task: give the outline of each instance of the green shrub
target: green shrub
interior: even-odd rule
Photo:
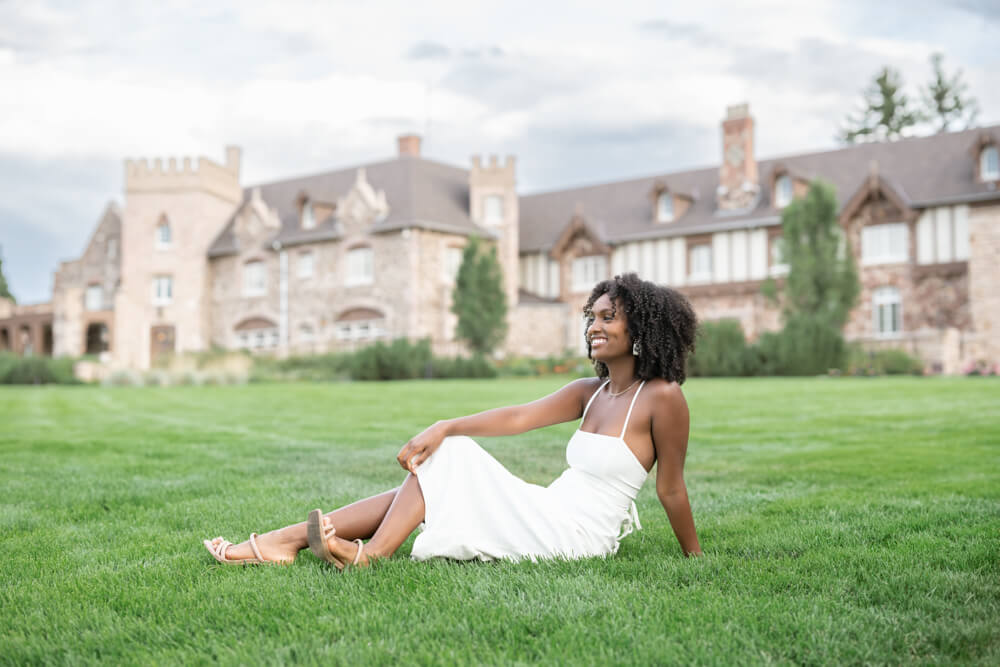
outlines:
[[[437,378],[496,378],[499,372],[483,355],[473,355],[472,357],[434,358],[432,364],[432,377]]]
[[[822,319],[805,315],[796,315],[789,318],[781,332],[762,335],[758,344],[761,370],[768,374],[796,376],[826,374],[832,369],[842,369],[846,358],[846,344],[840,331],[825,323]]]
[[[890,375],[922,375],[924,371],[924,365],[923,361],[898,348],[892,348],[874,351],[864,349],[861,345],[855,344],[850,347],[846,367],[847,374],[861,376]]]
[[[700,325],[695,353],[689,358],[688,372],[693,376],[716,377],[753,375],[759,371],[759,355],[746,342],[742,328],[738,320],[727,319],[716,321],[707,321]]]
[[[1,354],[0,359],[0,384],[30,385],[41,384],[79,384],[73,373],[73,365],[75,360],[70,358],[26,357],[22,358],[9,354]]]

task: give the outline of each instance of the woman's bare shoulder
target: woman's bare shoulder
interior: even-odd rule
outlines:
[[[650,396],[654,402],[656,412],[662,411],[671,412],[682,409],[686,411],[686,401],[680,384],[666,380],[662,378],[654,378],[646,383]]]

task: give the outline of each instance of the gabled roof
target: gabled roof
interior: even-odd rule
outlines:
[[[587,222],[611,245],[633,240],[672,236],[754,226],[780,224],[780,211],[774,207],[771,193],[765,185],[753,210],[729,214],[717,210],[715,192],[719,182],[717,166],[688,171],[653,175],[649,177],[522,196],[520,200],[520,248],[522,252],[547,251],[555,245],[573,212],[582,206],[587,212]],[[770,183],[773,170],[780,166],[802,178],[826,180],[835,186],[841,210],[868,178],[871,162],[877,162],[879,172],[892,182],[914,209],[939,204],[1000,198],[995,186],[975,181],[975,162],[969,154],[984,135],[1000,138],[1000,125],[884,143],[862,144],[841,149],[758,161],[760,184]],[[666,185],[670,190],[692,196],[692,206],[672,223],[655,223],[649,194],[657,183]]]
[[[268,241],[289,245],[338,239],[340,234],[335,215],[310,230],[301,229],[297,199],[304,192],[311,199],[332,202],[347,194],[356,182],[359,168],[365,170],[367,180],[375,190],[384,190],[389,207],[388,216],[373,224],[372,233],[387,232],[414,227],[465,235],[475,234],[484,237],[494,237],[494,233],[474,223],[469,215],[468,170],[413,156],[403,156],[395,159],[248,187],[244,191],[245,202],[255,187],[260,189],[261,197],[267,205],[277,209],[282,228]],[[210,257],[236,253],[233,233],[234,214],[207,252]]]

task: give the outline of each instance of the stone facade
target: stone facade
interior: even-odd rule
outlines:
[[[762,282],[788,272],[780,258],[781,208],[791,198],[804,196],[812,178],[827,178],[838,188],[841,226],[857,261],[862,293],[845,329],[847,337],[873,347],[902,347],[924,359],[930,369],[954,373],[971,360],[1000,361],[1000,192],[973,170],[978,148],[1000,137],[1000,127],[758,162],[754,154],[754,121],[746,104],[729,108],[722,124],[723,157],[719,167],[534,195],[518,195],[515,158],[473,157],[467,170],[422,159],[418,135],[399,137],[397,159],[245,189],[240,186],[240,149],[228,148],[223,164],[209,160],[127,161],[123,210],[109,208],[80,259],[62,264],[54,280],[52,346],[57,355],[78,355],[92,344],[110,346],[114,365],[147,369],[159,354],[239,347],[281,355],[350,349],[376,340],[429,338],[436,354],[465,353],[455,336],[452,291],[462,249],[474,234],[495,245],[503,273],[509,331],[504,354],[542,356],[584,352],[582,308],[595,281],[628,271],[686,293],[701,320],[736,319],[750,341],[781,326],[780,310],[761,295]],[[882,226],[906,235],[907,247],[886,261],[863,253],[867,230]],[[44,349],[44,323],[32,321],[26,330],[10,328],[21,314],[0,310],[0,346],[17,349],[25,330],[35,349]],[[888,292],[895,299],[887,312],[900,319],[887,332],[879,307]],[[104,325],[109,335],[102,342],[87,335]]]

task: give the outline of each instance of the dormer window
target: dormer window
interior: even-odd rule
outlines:
[[[791,177],[787,174],[782,174],[775,180],[774,196],[775,207],[780,209],[785,207],[792,202],[793,196],[793,186]]]
[[[487,224],[499,224],[503,222],[504,215],[503,204],[503,197],[499,195],[487,195],[483,201],[483,221]]]
[[[303,229],[313,229],[316,225],[314,212],[312,203],[308,200],[303,203],[301,217],[301,225]]]
[[[983,181],[991,181],[1000,180],[1000,152],[995,144],[986,146],[980,151],[980,179]]]
[[[673,221],[674,217],[674,205],[673,198],[669,192],[661,192],[657,198],[657,222],[664,223]]]
[[[155,241],[157,249],[166,249],[170,247],[172,243],[172,234],[169,222],[164,217],[159,223],[156,229]]]

